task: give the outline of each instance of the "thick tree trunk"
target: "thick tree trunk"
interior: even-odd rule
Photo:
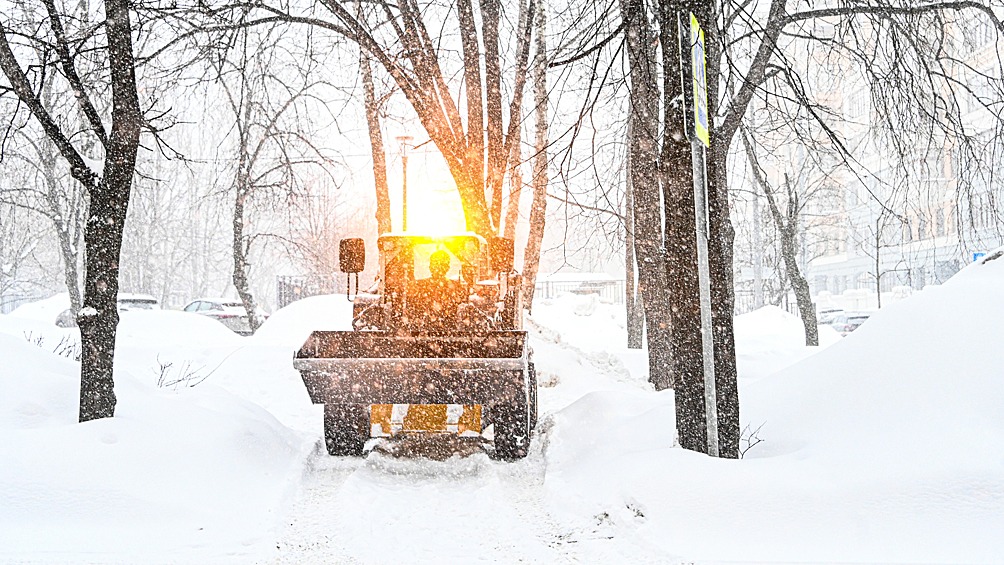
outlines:
[[[119,318],[117,307],[119,260],[128,199],[121,196],[123,192],[128,195],[133,170],[110,170],[127,168],[106,164],[104,180],[92,192],[91,218],[85,231],[86,267],[83,307],[78,315],[78,322],[81,338],[81,376],[79,418],[81,422],[113,416],[116,404],[113,376],[113,366],[117,325]],[[113,160],[109,154],[108,164]]]
[[[713,3],[698,3],[694,10],[705,32],[707,57],[708,113],[711,129],[711,147],[707,155],[708,202],[709,212],[709,256],[715,364],[715,376],[718,419],[719,457],[739,458],[740,420],[734,329],[734,315],[735,301],[733,279],[733,249],[735,234],[729,215],[727,164],[728,151],[734,132],[720,132],[714,122],[718,113],[721,54],[721,39],[717,12]],[[780,7],[772,5],[772,10],[784,10],[782,1]]]
[[[533,84],[535,127],[534,155],[532,165],[532,177],[531,181],[533,193],[529,223],[528,239],[524,254],[524,266],[523,271],[524,283],[522,299],[525,308],[532,311],[534,294],[546,217],[548,174],[548,158],[547,154],[548,136],[548,96],[546,79],[547,61],[546,39],[544,32],[546,25],[546,7],[543,0],[536,5],[536,51],[533,64]]]
[[[364,97],[364,104],[369,135],[375,185],[376,209],[376,219],[379,234],[389,233],[392,229],[389,190],[388,185],[385,152],[380,126],[379,109],[375,93],[375,88],[370,60],[365,51],[360,50],[360,66],[362,78]]]
[[[660,162],[664,185],[667,281],[673,331],[671,337],[677,427],[681,448],[707,453],[708,449],[704,378],[704,365],[695,209],[695,192],[689,135],[685,130],[685,105],[668,102],[682,96],[680,41],[677,18],[681,8],[677,2],[663,2],[660,7],[660,40],[662,51],[664,75],[664,135]],[[685,45],[690,44],[687,36]]]
[[[662,195],[658,170],[659,94],[656,78],[656,67],[651,48],[654,38],[643,0],[621,0],[620,5],[625,28],[630,75],[631,136],[628,141],[631,183],[634,191],[634,230],[638,270],[638,290],[644,306],[649,364],[649,380],[658,391],[673,387],[674,377],[672,372],[670,342],[671,327],[663,246]]]
[[[457,0],[457,8],[463,59],[463,71],[467,100],[467,133],[464,142],[466,152],[463,163],[470,185],[467,189],[469,193],[475,190],[480,191],[480,200],[486,203],[485,190],[485,143],[482,80],[478,34],[471,0]],[[483,205],[488,215],[484,220],[479,218],[474,221],[487,221],[487,226],[478,226],[478,233],[487,236],[494,233],[489,207]],[[468,229],[472,228],[472,220],[468,218]],[[468,208],[465,202],[465,213]]]
[[[734,333],[734,296],[732,251],[735,237],[728,210],[726,158],[728,148],[716,145],[717,139],[713,137],[708,161],[710,238],[709,243],[709,255],[713,326],[715,349],[715,365],[719,442],[719,457],[738,458],[740,433],[738,386]]]
[[[501,85],[501,63],[499,57],[499,25],[500,9],[499,0],[480,0],[485,64],[485,96],[487,115],[486,123],[487,137],[487,155],[486,186],[490,194],[490,206],[492,223],[497,234],[502,232],[502,182],[505,170],[506,157],[503,146],[503,127]],[[519,120],[518,116],[510,118]]]
[[[112,127],[108,142],[102,179],[91,193],[89,219],[85,232],[86,265],[84,305],[79,322],[82,348],[79,420],[84,421],[113,416],[116,403],[113,376],[113,366],[118,315],[117,306],[119,259],[142,122],[137,93],[128,0],[106,0],[105,7],[107,16],[105,26],[107,38],[112,91]],[[84,179],[88,177],[81,171],[77,171]]]

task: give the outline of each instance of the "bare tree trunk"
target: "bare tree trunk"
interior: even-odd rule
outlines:
[[[644,306],[649,366],[649,380],[658,391],[674,386],[670,350],[671,320],[667,292],[666,269],[663,250],[662,195],[658,170],[658,154],[659,120],[658,103],[660,96],[656,80],[656,65],[650,47],[655,42],[643,0],[621,0],[620,6],[625,28],[628,58],[630,67],[632,136],[628,140],[631,168],[629,172],[634,193],[634,234],[638,268],[638,289]]]
[[[786,218],[782,218],[776,202],[772,195],[768,195],[768,203],[775,218],[775,222],[784,221],[784,227],[780,229],[782,253],[788,278],[796,297],[796,301],[804,327],[806,346],[819,346],[818,328],[815,309],[812,302],[809,285],[798,264],[798,239],[797,234],[799,209],[797,196],[786,174],[785,185],[788,197]]]
[[[782,254],[786,275],[796,296],[796,301],[804,327],[805,343],[809,346],[819,346],[818,331],[815,309],[812,303],[809,286],[798,264],[797,249],[797,231],[799,208],[798,197],[785,173],[785,187],[787,196],[786,211],[782,214],[774,194],[764,177],[753,146],[744,129],[740,127],[740,133],[746,154],[756,183],[764,193],[776,228],[780,236]]]
[[[505,231],[502,236],[512,240],[516,240],[516,225],[519,221],[519,207],[523,192],[523,174],[522,169],[523,161],[522,138],[523,106],[522,99],[513,98],[509,108],[509,130],[505,140],[505,145],[508,149],[509,179],[509,200],[505,218]],[[528,36],[531,31],[529,27],[530,8],[524,0],[519,0],[519,20],[517,29],[524,30]],[[527,73],[526,62],[522,58],[516,63],[522,65],[516,70],[517,79],[522,76],[524,81]],[[540,18],[545,18],[542,5],[543,0],[539,0],[535,9]],[[544,30],[543,24],[538,23],[536,34],[543,35]],[[529,48],[529,39],[526,46]],[[546,54],[546,48],[542,53]]]
[[[523,185],[523,178],[521,168],[522,155],[521,154],[521,143],[517,140],[513,140],[509,159],[510,167],[509,179],[510,187],[505,218],[503,237],[514,240],[516,235],[516,227],[518,220],[519,209]]]
[[[535,139],[531,181],[533,193],[529,223],[528,241],[525,249],[523,274],[524,280],[523,303],[528,310],[532,311],[535,286],[546,219],[548,172],[548,156],[547,152],[548,138],[548,99],[546,75],[548,61],[545,36],[546,22],[546,8],[544,0],[540,0],[536,6],[536,51],[533,64],[533,89],[535,109]]]
[[[715,362],[716,404],[718,416],[719,456],[725,458],[739,458],[740,412],[734,331],[735,299],[733,277],[733,250],[735,234],[729,214],[727,162],[729,148],[735,130],[722,132],[716,123],[719,110],[719,85],[722,54],[721,50],[722,38],[716,5],[711,3],[698,3],[693,10],[705,31],[707,58],[708,115],[711,122],[711,146],[707,156],[709,227],[709,258]],[[784,1],[777,1],[772,6],[772,14],[784,8]]]
[[[379,234],[391,232],[391,214],[385,152],[380,126],[379,109],[375,93],[375,88],[370,60],[365,51],[360,49],[360,67],[362,74],[364,97],[364,103],[372,155],[376,202],[376,217]]]
[[[116,401],[114,390],[113,369],[118,317],[117,305],[119,260],[143,118],[139,106],[134,66],[132,36],[128,0],[105,0],[107,45],[112,93],[112,126],[108,140],[102,179],[96,185],[91,193],[89,216],[85,231],[86,260],[84,306],[79,319],[82,352],[79,418],[80,422],[114,416]],[[93,178],[82,171],[77,171],[86,178]]]
[[[768,198],[776,222],[784,222],[778,225],[781,240],[781,248],[787,277],[796,296],[796,301],[804,327],[806,346],[819,346],[818,329],[815,313],[808,284],[798,265],[797,256],[797,235],[794,223],[795,219],[789,215],[786,221],[777,210],[772,194]]]
[[[503,148],[501,81],[501,63],[499,57],[499,0],[480,0],[485,64],[485,96],[487,115],[486,125],[487,133],[487,163],[486,186],[490,194],[491,219],[496,233],[501,233],[502,191],[502,182],[505,171],[506,156]],[[515,116],[510,118],[518,121],[519,117]]]
[[[37,146],[45,153],[38,156],[43,159],[40,164],[46,185],[45,204],[48,216],[53,223],[56,232],[58,245],[63,266],[63,276],[69,297],[72,311],[76,317],[82,306],[81,281],[79,263],[83,250],[81,246],[81,228],[87,215],[87,203],[81,188],[61,187],[55,169],[58,156],[56,149],[48,139],[44,139]]]
[[[467,178],[472,182],[465,192],[480,191],[481,201],[485,203],[485,179],[484,130],[485,124],[483,107],[482,80],[478,34],[471,0],[457,0],[457,8],[463,59],[464,77],[467,99],[467,132],[465,141],[466,153],[463,164]],[[492,217],[493,208],[490,203],[484,208],[487,215],[483,220],[487,224],[483,226],[478,226],[477,231],[486,236],[495,233]]]
[[[250,245],[245,243],[244,228],[244,215],[246,199],[248,194],[246,174],[242,171],[239,176],[234,205],[233,220],[232,248],[234,264],[232,280],[239,297],[247,314],[251,332],[255,333],[262,323],[258,319],[256,302],[249,288],[248,277],[248,271],[249,265],[248,256]]]
[[[644,335],[644,314],[640,296],[636,287],[636,260],[634,238],[634,217],[633,210],[634,206],[633,191],[630,172],[632,169],[629,151],[627,158],[627,175],[625,185],[624,225],[625,229],[625,307],[627,338],[627,344],[630,349],[642,349]],[[630,117],[629,115],[628,132],[628,137],[632,138]]]
[[[685,130],[685,105],[668,102],[684,95],[680,68],[681,62],[678,14],[683,12],[678,2],[665,1],[660,4],[660,31],[664,85],[664,126],[667,132],[663,137],[660,162],[664,185],[667,288],[672,320],[671,340],[677,427],[681,447],[705,453],[708,449],[704,378],[704,364],[699,277],[694,183],[689,136]],[[685,44],[689,46],[689,35]]]
[[[764,306],[763,287],[763,252],[762,254],[763,246],[760,221],[759,193],[754,190],[753,195],[752,218],[753,242],[753,255],[752,259],[753,281],[753,309],[759,309]]]
[[[232,246],[233,264],[232,281],[248,317],[251,333],[257,332],[259,325],[256,313],[257,309],[253,296],[249,290],[248,277],[250,242],[245,242],[245,209],[252,192],[251,179],[253,162],[250,150],[249,130],[251,125],[254,103],[248,91],[247,76],[243,71],[241,77],[241,97],[239,101],[240,106],[236,106],[237,120],[236,129],[238,133],[238,162],[234,189],[235,193],[232,223]]]
[[[881,222],[882,216],[881,214],[876,218],[875,233],[875,251],[874,256],[875,278],[875,286],[876,292],[877,308],[881,308],[881,289],[880,278],[882,274],[881,267],[881,243],[882,237]]]

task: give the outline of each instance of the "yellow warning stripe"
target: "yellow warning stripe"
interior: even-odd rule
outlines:
[[[482,410],[480,405],[439,404],[372,404],[370,408],[370,421],[371,437],[389,437],[399,432],[453,433],[461,435],[481,434],[481,414]]]

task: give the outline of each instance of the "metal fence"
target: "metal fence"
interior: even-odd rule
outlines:
[[[295,301],[312,296],[332,294],[345,290],[339,287],[339,281],[337,275],[323,276],[311,276],[281,275],[277,277],[276,309],[282,308]]]
[[[535,298],[550,299],[562,294],[568,293],[584,295],[589,294],[596,294],[604,301],[616,304],[623,304],[625,297],[625,283],[621,280],[562,280],[558,281],[547,280],[535,282]]]
[[[8,295],[6,296],[0,297],[0,314],[9,314],[20,306],[24,304],[41,300],[48,297],[48,295]]]
[[[747,289],[736,289],[734,292],[735,303],[734,304],[734,315],[741,315],[751,312],[757,308],[755,298],[752,291]],[[779,303],[775,303],[765,300],[761,306],[772,305],[777,306],[794,315],[799,315],[797,303],[794,294],[790,292],[782,296]]]

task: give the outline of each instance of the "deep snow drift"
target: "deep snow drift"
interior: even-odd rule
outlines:
[[[53,326],[55,300],[0,318],[0,563],[150,563],[653,562],[736,560],[746,562],[999,562],[1004,550],[1004,378],[998,353],[1004,309],[1004,259],[972,265],[947,282],[882,310],[846,339],[824,331],[822,349],[802,346],[799,320],[773,307],[736,318],[742,421],[755,444],[741,461],[713,459],[676,448],[672,392],[651,391],[642,353],[625,349],[623,311],[592,296],[568,296],[538,304],[528,322],[540,377],[541,426],[528,460],[512,464],[490,461],[482,454],[442,462],[394,459],[375,453],[365,460],[330,458],[319,450],[320,410],[310,404],[290,357],[313,329],[345,329],[351,309],[344,296],[315,297],[276,312],[256,336],[242,339],[207,318],[175,312],[129,312],[122,316],[116,374],[117,418],[76,425],[77,363],[50,352],[70,353],[77,333]]]

